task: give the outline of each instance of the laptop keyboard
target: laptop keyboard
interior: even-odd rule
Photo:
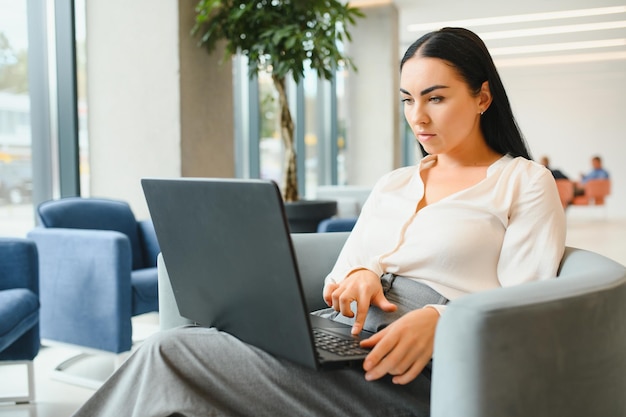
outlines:
[[[320,329],[314,327],[313,332],[316,347],[333,353],[342,356],[350,356],[367,354],[369,350],[361,348],[357,339],[351,339],[340,337]]]

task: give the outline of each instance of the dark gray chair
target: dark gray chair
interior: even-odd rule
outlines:
[[[612,260],[590,251],[567,247],[556,279],[491,290],[466,296],[450,303],[438,325],[435,343],[431,406],[432,417],[554,417],[626,416],[626,278],[626,268]],[[348,233],[292,234],[309,310],[326,307],[321,296],[324,276],[331,270]],[[160,322],[163,329],[190,322],[178,314],[163,259],[159,257]]]

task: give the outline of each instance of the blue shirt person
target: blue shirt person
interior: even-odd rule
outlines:
[[[582,175],[581,182],[583,184],[590,180],[595,179],[609,179],[609,174],[602,166],[602,159],[598,156],[594,156],[592,159],[592,170],[588,173],[586,175]]]

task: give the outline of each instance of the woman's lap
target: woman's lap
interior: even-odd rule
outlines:
[[[429,407],[430,381],[422,374],[411,384],[404,386],[394,385],[389,378],[372,382],[365,381],[362,370],[349,368],[329,371],[317,371],[278,359],[229,335],[210,328],[185,327],[162,332],[146,341],[75,416],[93,416],[123,415],[149,417],[177,415],[182,416],[275,416],[279,415],[300,416],[368,416],[427,416]]]
[[[328,371],[313,370],[278,358],[215,329],[189,326],[161,332],[148,339],[94,395],[75,415],[92,417],[116,415],[149,417],[184,416],[275,416],[279,415],[298,416],[429,416],[430,380],[426,371],[408,385],[394,385],[389,377],[370,382],[365,380],[363,370],[357,367]],[[427,288],[413,285],[405,279],[392,281],[385,290],[389,299],[399,304],[399,313],[425,305],[448,301]],[[371,309],[371,327],[382,327],[395,318]],[[332,316],[332,311],[327,311],[321,315]]]

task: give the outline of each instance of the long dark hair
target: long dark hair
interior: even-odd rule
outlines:
[[[437,58],[447,61],[455,69],[468,85],[473,94],[479,94],[483,82],[488,81],[492,97],[492,103],[481,117],[480,127],[488,146],[493,150],[502,154],[508,154],[514,157],[521,156],[527,159],[532,159],[526,143],[514,117],[506,92],[491,56],[482,40],[472,31],[462,28],[453,28],[447,27],[423,35],[409,47],[401,61],[400,71],[406,61],[417,54],[424,57]]]

